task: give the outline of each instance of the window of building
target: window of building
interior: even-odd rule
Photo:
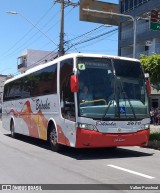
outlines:
[[[138,4],[138,0],[134,0],[133,2],[134,4],[134,6],[135,8]]]
[[[141,6],[143,4],[148,2],[149,1],[151,0],[121,0],[120,7],[121,5],[121,12],[124,13],[129,11],[135,8],[136,7]]]
[[[131,9],[133,8],[133,0],[129,0],[128,4],[129,2],[129,4],[128,8]]]
[[[149,50],[149,46],[145,46],[145,51],[148,51]]]
[[[124,6],[125,5],[124,1],[121,1],[120,3],[121,13],[123,13],[125,9]]]
[[[125,11],[128,11],[128,0],[125,1],[125,5],[124,8],[125,6]]]

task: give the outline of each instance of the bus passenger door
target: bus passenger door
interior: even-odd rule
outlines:
[[[69,143],[73,143],[72,146],[74,146],[75,136],[75,106],[74,97],[74,93],[70,92],[70,89],[68,83],[65,87],[67,88],[64,91],[64,95],[62,104],[61,109],[62,116],[64,119],[65,134],[67,138],[66,140],[70,140],[69,141]],[[68,143],[67,141],[65,142]]]
[[[75,147],[76,134],[75,131],[75,107],[74,94],[75,93],[71,92],[70,85],[70,77],[73,73],[73,59],[69,59],[62,61],[60,64],[60,101],[61,105],[62,123],[62,131],[64,134],[64,140],[66,145]]]

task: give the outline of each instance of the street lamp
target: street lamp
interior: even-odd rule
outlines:
[[[83,8],[83,11],[95,13],[100,13],[110,15],[121,16],[129,18],[133,21],[133,29],[134,33],[133,40],[133,58],[137,57],[136,56],[136,18],[132,17],[134,16],[122,14],[112,12],[100,11],[89,9],[87,9]]]
[[[14,11],[9,11],[5,13],[10,14],[16,15],[17,14],[21,16],[23,18],[34,27],[42,34],[51,42],[56,46],[58,47],[58,45],[56,45],[50,37],[49,37],[42,31],[34,24],[27,18],[22,14]]]

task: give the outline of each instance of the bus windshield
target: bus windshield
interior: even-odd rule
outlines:
[[[77,59],[78,77],[79,81],[78,104],[78,112],[80,117],[87,117],[95,119],[105,120],[116,119],[118,120],[123,119],[128,119],[139,120],[144,118],[149,117],[148,102],[148,98],[146,86],[143,72],[140,62],[121,59],[105,58],[80,57]]]

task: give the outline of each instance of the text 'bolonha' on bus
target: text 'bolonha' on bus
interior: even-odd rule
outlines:
[[[56,59],[52,61],[35,67],[18,76],[6,81],[4,86],[3,105],[3,112],[2,119],[4,128],[11,131],[12,138],[18,133],[37,138],[48,140],[53,151],[58,151],[62,144],[63,145],[79,148],[114,147],[121,146],[143,146],[147,145],[149,137],[149,129],[150,119],[149,112],[148,93],[143,70],[139,60],[120,57],[95,54],[85,54],[80,53],[76,54],[69,54]],[[89,93],[87,98],[86,91]]]

